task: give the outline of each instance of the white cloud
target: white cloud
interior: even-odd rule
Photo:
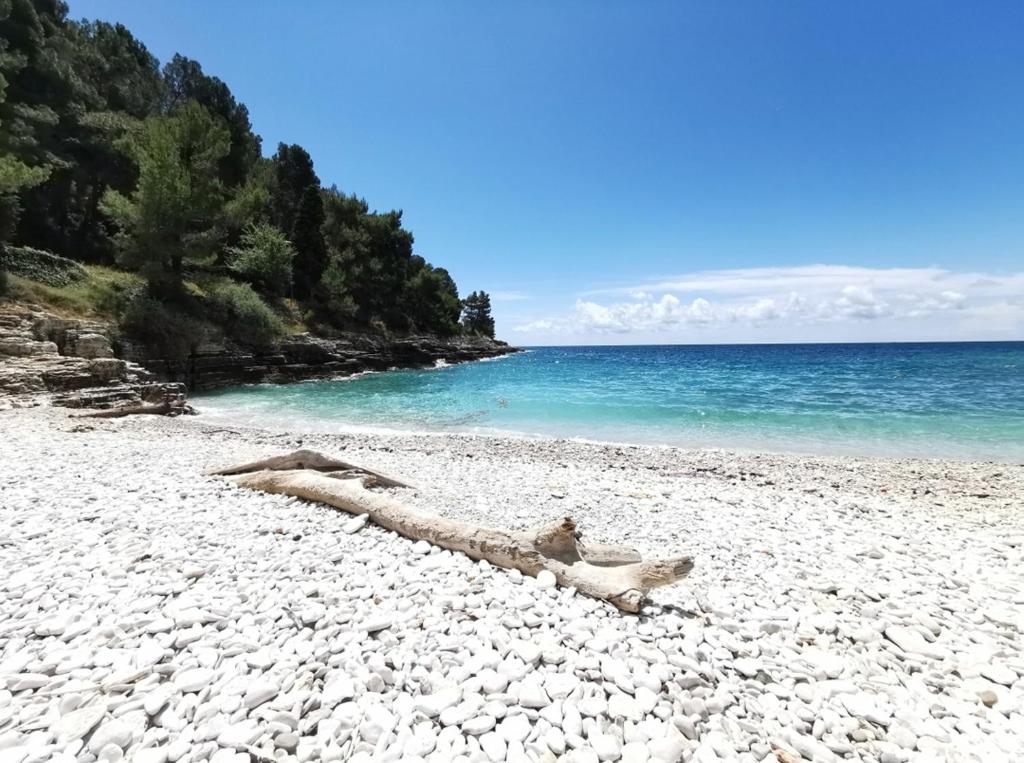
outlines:
[[[693,330],[719,330],[725,326],[756,327],[776,326],[779,337],[802,326],[885,325],[893,329],[886,335],[897,336],[906,322],[925,319],[932,332],[947,324],[952,335],[954,320],[968,326],[990,319],[1004,332],[1024,329],[1024,273],[1002,274],[952,271],[938,268],[874,268],[816,265],[799,267],[703,271],[650,283],[591,292],[578,300],[568,314],[531,321],[515,327],[516,332],[535,335],[651,333]]]
[[[936,291],[953,290],[962,292],[968,289],[1001,291],[1014,283],[1019,291],[1024,284],[1024,273],[997,275],[987,273],[950,271],[942,268],[872,268],[852,266],[815,264],[804,266],[699,271],[642,284],[591,291],[588,296],[604,295],[609,296],[636,293],[693,293],[736,296],[794,292],[800,294],[829,291],[836,292],[849,286],[897,291],[917,292],[924,288]]]

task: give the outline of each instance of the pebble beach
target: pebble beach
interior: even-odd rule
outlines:
[[[0,761],[213,761],[556,761],[597,762],[1018,761],[1024,754],[1024,465],[782,455],[457,435],[305,434],[237,427],[193,417],[74,418],[61,409],[0,411]],[[207,471],[301,448],[339,457],[413,484],[393,494],[419,509],[513,530],[571,514],[589,539],[630,544],[648,555],[692,554],[696,567],[687,580],[655,591],[640,615],[625,615],[607,603],[396,535],[325,506],[241,489]]]

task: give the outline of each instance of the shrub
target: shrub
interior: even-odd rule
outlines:
[[[64,287],[88,277],[88,271],[80,264],[72,260],[41,250],[25,247],[8,246],[0,250],[0,270],[6,270],[14,274],[54,287]]]
[[[180,307],[159,301],[144,292],[139,292],[129,303],[120,324],[125,333],[143,343],[151,353],[161,358],[173,360],[188,358],[211,332],[211,326],[193,316]]]
[[[284,296],[290,292],[292,284],[292,262],[295,255],[294,247],[280,230],[272,225],[261,223],[249,226],[241,237],[241,246],[228,248],[231,269],[264,293],[273,296]]]
[[[249,285],[231,281],[224,281],[211,287],[207,293],[208,311],[211,318],[224,329],[228,336],[245,345],[261,349],[271,346],[284,332],[282,321]]]
[[[7,271],[0,267],[0,296],[4,296],[8,290],[8,280]]]

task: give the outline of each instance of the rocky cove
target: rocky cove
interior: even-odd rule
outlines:
[[[291,335],[266,352],[255,352],[227,341],[207,342],[185,360],[156,357],[146,346],[122,336],[116,327],[103,321],[64,318],[31,305],[11,303],[0,306],[0,407],[21,407],[45,403],[66,407],[108,409],[126,405],[167,403],[173,412],[185,411],[187,392],[250,383],[282,383],[342,377],[362,372],[431,365],[439,361],[458,363],[504,355],[518,351],[506,343],[483,337],[384,336],[353,332],[328,339],[305,334]]]

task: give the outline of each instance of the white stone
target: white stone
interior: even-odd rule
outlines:
[[[519,714],[520,715],[509,716],[503,719],[497,726],[497,731],[506,742],[518,741],[522,742],[526,740],[530,733],[531,727],[530,721],[525,715]]]
[[[480,715],[470,719],[461,725],[461,729],[463,733],[471,735],[478,736],[490,731],[496,727],[496,719],[490,715]]]
[[[746,677],[755,677],[762,669],[760,662],[751,658],[736,658],[733,663],[733,667],[737,672]]]
[[[819,649],[812,648],[803,650],[798,661],[808,664],[812,669],[830,679],[839,678],[845,667],[845,660],[839,655]]]
[[[601,733],[595,733],[588,736],[588,742],[601,761],[614,761],[619,759],[621,754],[621,745],[611,734]]]
[[[322,694],[320,699],[322,706],[331,708],[354,697],[356,692],[354,683],[349,676],[341,672],[334,672],[326,679]]]
[[[202,577],[206,574],[206,570],[204,567],[197,565],[188,565],[183,568],[182,574],[185,579],[197,579]]]
[[[525,708],[538,709],[545,707],[551,704],[551,699],[542,687],[534,681],[524,681],[519,688],[519,704]]]
[[[546,676],[544,680],[544,687],[548,695],[552,698],[564,698],[569,696],[579,685],[580,681],[576,676],[570,673],[551,673]]]
[[[165,763],[168,759],[168,748],[163,746],[158,747],[151,747],[138,750],[133,754],[133,763]]]
[[[623,719],[635,722],[639,722],[642,718],[644,714],[638,702],[633,698],[624,694],[615,694],[610,697],[607,704],[607,713],[611,718],[616,720]]]
[[[508,677],[497,672],[490,668],[486,668],[480,672],[479,676],[482,691],[486,694],[496,694],[505,691],[509,683]]]
[[[157,687],[145,695],[144,702],[144,709],[147,714],[151,716],[157,715],[169,702],[172,695],[172,687],[166,684]]]
[[[447,726],[460,726],[476,716],[480,709],[480,703],[470,702],[463,702],[459,704],[445,709],[439,715],[439,720],[442,725]]]
[[[131,728],[124,722],[116,718],[105,721],[96,728],[89,740],[88,749],[95,755],[109,745],[114,745],[122,750],[128,747],[132,741]]]
[[[262,729],[254,723],[240,723],[226,726],[217,737],[217,742],[220,746],[243,750],[254,743],[263,733]]]
[[[529,641],[517,640],[512,643],[511,647],[513,652],[527,665],[535,665],[540,662],[541,650],[539,646]]]
[[[100,721],[106,715],[107,705],[106,701],[96,701],[68,713],[57,720],[53,728],[54,736],[63,744],[84,738]]]
[[[557,582],[556,577],[553,572],[545,569],[538,572],[536,576],[536,581],[539,588],[546,589],[550,589],[555,587]]]
[[[855,717],[864,719],[880,725],[889,725],[891,715],[879,706],[875,698],[864,692],[854,694],[844,694],[838,695],[838,699],[850,714]]]
[[[895,724],[886,731],[886,740],[894,743],[905,749],[914,750],[917,745],[917,737],[911,729],[902,724]]]
[[[215,672],[211,669],[201,668],[193,668],[182,671],[175,675],[173,681],[175,687],[183,693],[195,693],[210,686],[215,676]]]
[[[622,746],[620,753],[620,759],[625,763],[645,763],[649,760],[650,754],[647,745],[641,742],[631,742]]]
[[[280,690],[277,684],[264,678],[258,678],[249,683],[244,696],[244,704],[246,708],[253,709],[277,696]]]
[[[600,716],[605,714],[607,710],[607,701],[602,696],[592,696],[581,699],[577,705],[579,711],[583,716],[592,717]]]
[[[7,688],[13,691],[20,691],[28,689],[36,689],[41,688],[49,684],[51,679],[46,675],[34,673],[21,673],[7,679]]]
[[[346,534],[353,534],[363,529],[367,524],[369,517],[367,514],[362,514],[347,521],[342,525],[341,530]]]
[[[479,737],[479,743],[483,751],[492,763],[498,763],[505,760],[507,748],[507,744],[504,738],[496,732],[489,732]]]
[[[677,763],[681,760],[684,753],[688,749],[687,740],[676,731],[666,736],[648,742],[647,747],[650,755],[649,760],[653,763]]]
[[[565,736],[561,730],[556,727],[552,727],[545,732],[544,738],[544,742],[553,754],[557,755],[561,755],[565,752],[566,746]]]
[[[452,687],[427,695],[422,695],[416,698],[415,707],[429,717],[433,718],[439,715],[445,710],[458,704],[462,697],[462,691],[456,687]]]
[[[980,672],[981,675],[995,683],[1007,686],[1011,686],[1016,682],[1018,677],[1017,673],[1004,665],[998,664],[988,664],[981,667]]]
[[[913,628],[904,626],[891,626],[885,629],[885,636],[905,652],[921,655],[932,659],[941,660],[947,659],[951,654],[947,650],[936,644],[928,642],[921,633]]]

